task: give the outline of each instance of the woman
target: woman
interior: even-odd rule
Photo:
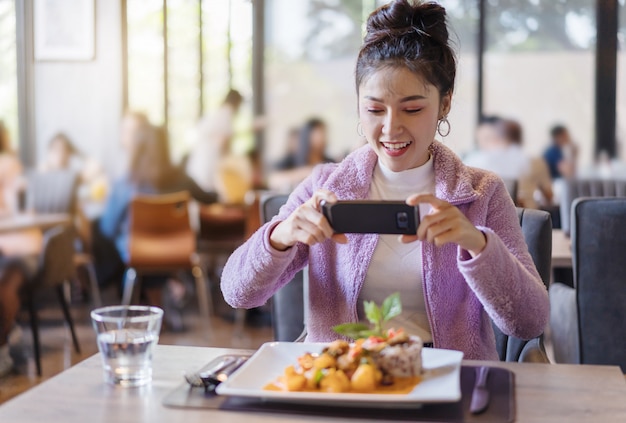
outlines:
[[[410,3],[406,0],[397,0],[372,12],[367,23],[367,34],[357,60],[355,73],[361,134],[367,139],[367,145],[350,154],[341,163],[318,166],[310,177],[297,187],[277,217],[264,226],[230,257],[222,276],[222,288],[226,301],[234,307],[254,307],[263,304],[299,270],[309,264],[308,341],[329,341],[336,338],[332,328],[336,324],[361,320],[364,316],[357,306],[365,299],[379,302],[389,293],[400,292],[405,312],[404,321],[412,323],[426,342],[432,341],[435,347],[462,350],[467,359],[498,359],[490,317],[505,334],[528,339],[542,334],[548,318],[548,296],[525,245],[514,206],[501,180],[493,174],[464,166],[454,153],[434,138],[436,131],[444,137],[450,130],[447,118],[450,108],[456,68],[454,55],[448,44],[445,10],[435,3]],[[372,234],[334,235],[329,223],[320,212],[320,201],[367,199],[388,200],[402,198],[410,205],[419,205],[422,218],[416,235],[397,238]]]
[[[171,193],[184,190],[189,191],[191,196],[198,201],[204,203],[211,203],[216,201],[216,194],[211,192],[205,192],[190,178],[171,163],[167,138],[163,129],[146,124],[141,128],[137,129],[134,136],[129,145],[130,155],[128,173],[123,177],[114,183],[103,213],[100,220],[99,230],[103,235],[113,241],[122,260],[128,263],[129,253],[128,247],[129,225],[129,206],[134,196],[138,194],[158,194]],[[147,299],[150,304],[161,305],[161,287],[168,280],[167,276],[144,278],[144,285]],[[173,280],[169,287],[172,292],[176,293],[174,301],[178,302],[182,296],[182,286]],[[166,320],[172,325],[178,329],[178,323]]]
[[[542,206],[549,206],[553,200],[552,182],[547,164],[542,157],[534,157],[526,155],[522,149],[523,141],[523,130],[521,126],[517,121],[509,119],[503,119],[498,124],[500,131],[508,146],[510,156],[525,160],[526,164],[525,169],[519,176],[519,189],[517,201],[520,207],[538,209]]]
[[[18,208],[18,195],[21,185],[22,166],[17,156],[12,149],[8,130],[0,119],[0,215],[14,213]]]

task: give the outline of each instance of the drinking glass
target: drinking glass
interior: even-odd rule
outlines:
[[[103,362],[105,380],[109,383],[126,387],[143,386],[152,380],[152,358],[153,348],[158,342],[162,320],[163,310],[157,307],[145,306],[111,306],[92,310],[91,315],[93,325],[97,335],[98,346]]]

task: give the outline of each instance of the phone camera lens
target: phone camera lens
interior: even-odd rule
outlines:
[[[396,221],[398,229],[407,229],[408,227],[408,214],[405,212],[399,212],[396,217]]]

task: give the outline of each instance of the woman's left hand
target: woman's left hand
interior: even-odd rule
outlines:
[[[416,240],[427,241],[433,243],[437,246],[441,246],[449,243],[453,243],[468,251],[473,258],[483,251],[487,243],[485,234],[477,229],[458,208],[445,201],[438,198],[431,194],[419,194],[409,197],[406,201],[407,205],[416,206],[422,203],[427,203],[431,205],[432,209],[428,215],[422,216],[416,235],[412,236],[406,235],[401,236],[401,241],[405,243],[412,242]]]

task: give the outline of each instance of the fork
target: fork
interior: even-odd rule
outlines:
[[[184,376],[187,382],[193,387],[203,387],[206,389],[213,389],[221,383],[227,380],[229,376],[237,370],[247,361],[248,357],[243,357],[227,356],[217,364],[208,370],[198,372],[186,373]]]

